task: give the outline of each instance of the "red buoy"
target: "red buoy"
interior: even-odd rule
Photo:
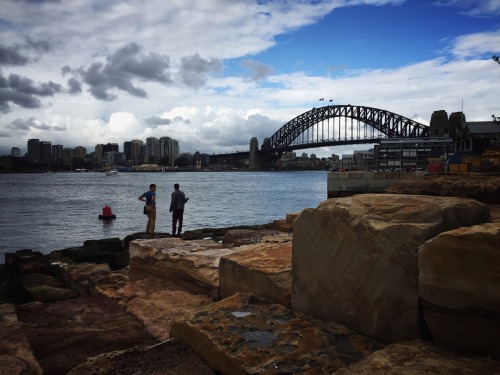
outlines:
[[[103,208],[102,214],[99,215],[99,219],[107,220],[110,219],[115,219],[116,217],[117,216],[113,214],[112,211],[111,207],[107,205],[106,204]]]

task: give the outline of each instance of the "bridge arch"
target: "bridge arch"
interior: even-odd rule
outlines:
[[[274,159],[285,151],[326,146],[331,146],[348,144],[377,143],[383,138],[416,138],[428,136],[429,127],[405,117],[385,110],[362,106],[354,106],[349,105],[331,105],[312,109],[296,117],[284,125],[269,138],[265,138],[260,151],[269,154],[275,154]]]

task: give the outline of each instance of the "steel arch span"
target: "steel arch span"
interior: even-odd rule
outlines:
[[[284,125],[262,144],[261,151],[268,153],[276,153],[281,154],[285,151],[318,147],[350,144],[377,143],[384,138],[414,138],[428,136],[429,127],[408,118],[388,111],[364,106],[342,105],[329,105],[308,111],[298,116]]]

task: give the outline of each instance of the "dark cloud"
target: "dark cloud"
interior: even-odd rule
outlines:
[[[57,126],[59,125],[52,126],[44,123],[40,123],[36,122],[36,117],[31,117],[26,120],[21,119],[17,119],[8,124],[7,128],[19,130],[28,131],[31,129],[45,130],[50,131],[63,131],[67,130],[66,125],[62,126]]]
[[[144,89],[134,86],[133,81],[138,80],[145,82],[150,81],[159,82],[164,84],[172,82],[168,71],[170,64],[169,58],[155,53],[151,53],[147,55],[143,54],[140,46],[135,43],[131,43],[117,51],[112,55],[108,57],[106,64],[99,63],[94,63],[87,69],[80,68],[80,69],[73,71],[78,73],[84,82],[90,86],[90,91],[93,96],[102,100],[113,100],[118,97],[114,94],[109,93],[110,90],[116,89],[124,91],[136,97],[147,97],[147,93]],[[67,67],[63,67],[63,73],[71,72]]]
[[[219,59],[206,60],[202,58],[197,54],[182,58],[181,63],[181,69],[178,75],[181,82],[188,86],[195,88],[200,88],[207,82],[207,74],[211,72],[221,72],[223,65]]]
[[[266,65],[256,61],[252,60],[242,61],[241,65],[249,70],[250,70],[252,77],[251,75],[251,80],[256,81],[264,79],[274,72],[274,68],[272,66]]]
[[[32,79],[15,74],[11,74],[7,77],[4,77],[0,71],[0,112],[5,113],[9,112],[10,108],[9,103],[13,103],[27,109],[37,108],[41,106],[41,103],[38,97],[53,96],[53,95],[62,91],[62,86],[51,81],[44,83],[36,84]]]
[[[179,123],[190,124],[190,120],[189,119],[185,119],[181,116],[177,116],[172,119],[161,118],[161,117],[156,116],[152,116],[145,119],[146,123],[155,126],[166,125],[170,125],[174,123]]]
[[[81,93],[82,91],[82,83],[78,80],[75,78],[71,78],[67,81],[69,88],[69,92],[70,94],[74,94]]]
[[[152,116],[150,117],[145,119],[145,121],[147,124],[154,125],[169,125],[173,122],[169,119],[165,119],[157,116]]]
[[[28,58],[20,53],[20,47],[16,46],[12,47],[12,46],[5,47],[0,45],[0,65],[22,65],[26,64],[29,60]]]
[[[0,65],[9,65],[20,66],[39,59],[42,54],[49,52],[52,48],[50,42],[46,40],[38,40],[27,37],[25,44],[18,44],[11,46],[6,46],[0,45]],[[36,52],[33,55],[32,51]]]

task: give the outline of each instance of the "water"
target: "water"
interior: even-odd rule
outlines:
[[[218,172],[120,173],[114,176],[107,176],[103,173],[0,174],[0,263],[4,263],[4,253],[24,249],[30,249],[44,253],[69,247],[82,246],[87,239],[122,238],[132,233],[145,231],[146,217],[142,212],[143,203],[137,199],[154,182],[157,186],[157,213],[156,232],[171,232],[171,216],[168,211],[171,193],[176,182],[190,199],[185,208],[183,231],[211,227],[224,227],[242,225],[266,224],[278,219],[284,219],[287,213],[297,212],[308,207],[315,207],[327,197],[327,171],[301,171],[297,172]],[[109,221],[98,220],[104,205],[110,205],[117,219]]]

